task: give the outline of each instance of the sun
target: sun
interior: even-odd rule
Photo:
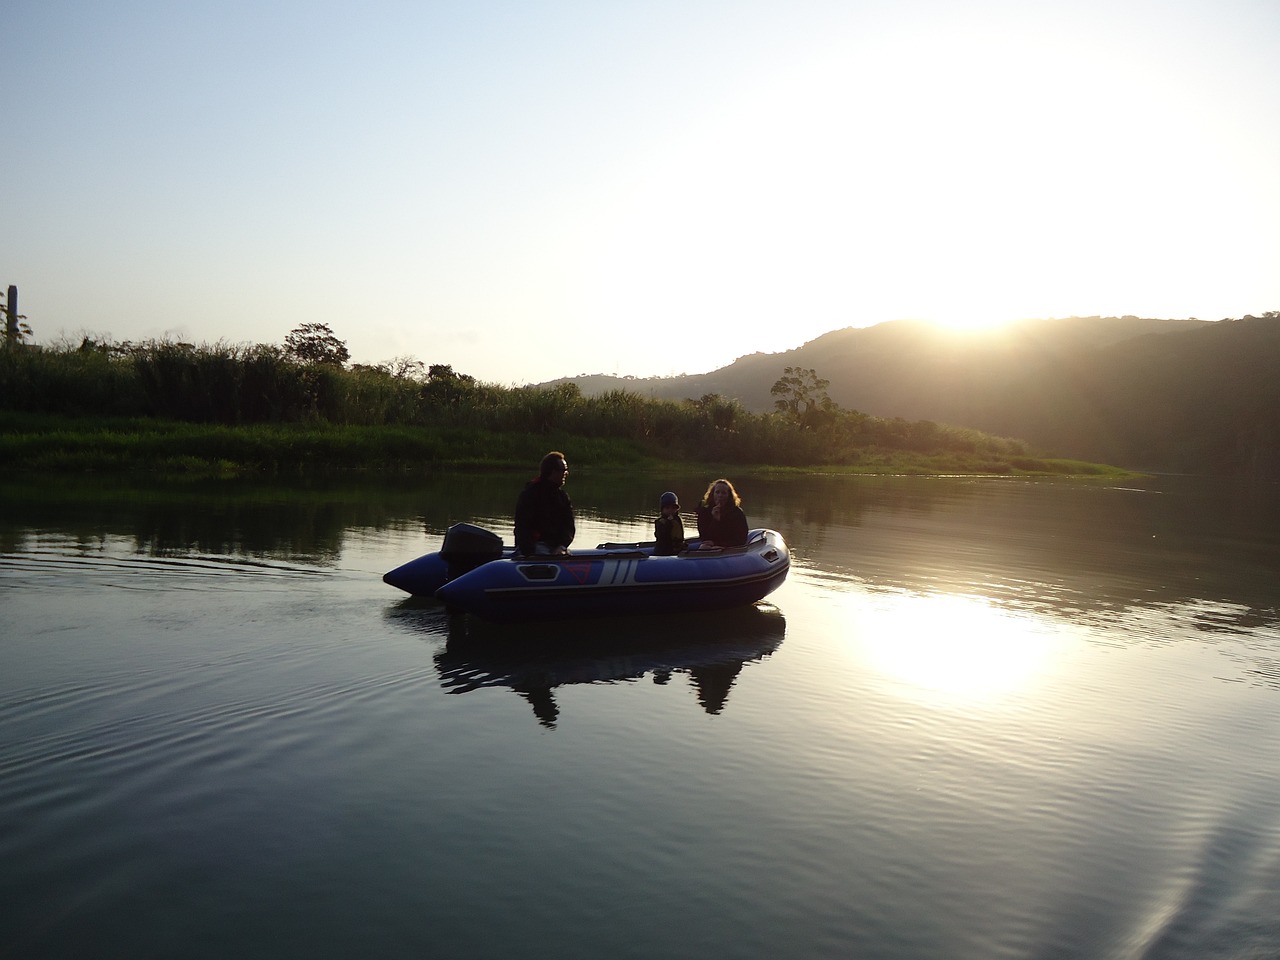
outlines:
[[[986,311],[958,309],[927,318],[928,322],[943,329],[958,332],[971,332],[991,330],[1006,326],[1013,321],[1007,316]]]

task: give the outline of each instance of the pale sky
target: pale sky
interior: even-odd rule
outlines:
[[[420,2],[7,0],[0,9],[0,100],[3,122],[0,288],[15,283],[37,343],[87,332],[114,338],[279,343],[299,323],[327,322],[361,363],[410,356],[504,385],[585,373],[644,376],[708,372],[750,352],[788,350],[831,330],[908,317],[960,324],[1091,314],[1215,320],[1280,308],[1280,4],[1273,0],[971,0],[839,0]]]

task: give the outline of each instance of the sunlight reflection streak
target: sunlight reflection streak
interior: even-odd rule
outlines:
[[[996,702],[1013,696],[1023,696],[1050,672],[1056,656],[1061,654],[1065,642],[1058,628],[1033,616],[1012,612],[982,597],[935,593],[917,594],[880,594],[869,607],[863,594],[857,611],[848,611],[857,620],[857,650],[871,666],[913,696],[946,697],[968,701]]]

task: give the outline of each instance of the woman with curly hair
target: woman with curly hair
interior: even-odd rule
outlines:
[[[696,513],[701,549],[732,547],[745,545],[748,537],[748,526],[745,514],[741,508],[741,498],[729,480],[721,478],[711,482]]]

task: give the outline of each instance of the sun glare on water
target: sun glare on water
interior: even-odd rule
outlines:
[[[1013,614],[978,598],[937,594],[922,595],[902,594],[883,598],[873,609],[859,614],[859,650],[872,667],[905,690],[936,699],[938,695],[969,701],[995,702],[1025,692],[1048,672],[1063,639],[1032,617]]]

